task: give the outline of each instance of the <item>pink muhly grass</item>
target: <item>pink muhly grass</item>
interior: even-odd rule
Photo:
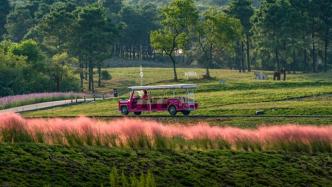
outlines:
[[[62,99],[66,99],[71,98],[78,97],[80,98],[85,96],[85,94],[84,93],[64,92],[53,92],[49,93],[36,93],[20,95],[11,96],[1,97],[0,100],[0,109],[14,106],[18,106],[26,104],[32,104],[36,102],[50,101]]]
[[[8,142],[13,143],[18,142],[33,141],[37,143],[75,145],[92,145],[112,147],[145,148],[170,149],[229,149],[249,151],[264,150],[300,151],[313,152],[332,152],[332,126],[324,126],[322,127],[314,126],[284,125],[280,126],[265,126],[254,129],[244,129],[229,127],[224,127],[210,126],[203,123],[191,126],[177,125],[164,125],[159,122],[128,119],[122,119],[111,121],[102,121],[84,117],[80,117],[72,119],[25,119],[16,114],[9,113],[0,115],[0,142]]]

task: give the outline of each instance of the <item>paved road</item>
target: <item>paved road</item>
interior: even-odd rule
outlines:
[[[2,110],[0,110],[0,113],[12,112],[17,113],[30,111],[44,109],[59,106],[63,106],[77,103],[76,100],[63,100],[61,101],[55,101],[42,103],[27,105],[13,108]],[[94,99],[92,98],[87,98],[86,100],[82,99],[78,99],[77,102],[78,103],[81,103],[94,101]],[[101,100],[100,98],[96,98],[96,100]]]

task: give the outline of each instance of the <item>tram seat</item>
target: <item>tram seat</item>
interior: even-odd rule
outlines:
[[[156,104],[160,104],[158,105],[165,104],[167,101],[167,99],[163,98],[156,98]]]
[[[155,98],[151,98],[150,100],[151,104],[156,104],[157,103],[157,99]]]
[[[185,103],[186,102],[186,98],[184,97],[178,97],[175,99],[177,99],[183,103]]]
[[[151,99],[138,99],[137,102],[138,105],[149,104],[151,103]]]
[[[144,99],[138,99],[137,102],[138,105],[142,105],[144,103],[143,100]]]

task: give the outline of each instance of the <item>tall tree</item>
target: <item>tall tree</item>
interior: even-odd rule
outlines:
[[[178,82],[178,78],[176,70],[176,60],[175,56],[181,51],[185,50],[186,45],[189,43],[195,26],[196,26],[198,19],[198,13],[193,0],[173,0],[168,6],[162,9],[162,22],[161,20],[162,29],[160,29],[151,33],[151,43],[153,47],[157,50],[161,51],[167,55],[171,59],[173,66],[174,80]]]
[[[0,40],[1,40],[5,32],[5,26],[7,18],[8,13],[9,15],[10,9],[10,5],[8,0],[0,0]]]
[[[125,6],[120,12],[120,16],[121,20],[124,24],[123,32],[121,32],[121,36],[119,40],[119,45],[123,47],[127,52],[127,58],[132,59],[142,59],[143,55],[142,53],[144,48],[146,49],[150,47],[150,37],[149,35],[151,30],[154,30],[158,28],[157,17],[157,8],[150,4],[143,6]]]
[[[230,4],[229,9],[230,14],[239,19],[244,29],[245,38],[246,46],[246,52],[247,66],[249,73],[251,70],[250,49],[250,43],[251,29],[252,25],[250,20],[254,13],[254,10],[252,6],[252,1],[248,0],[232,0]]]
[[[320,23],[319,14],[320,10],[319,3],[318,4],[316,0],[313,0],[309,1],[308,13],[310,18],[310,23],[311,39],[312,48],[311,46],[312,67],[312,71],[314,72],[317,72],[317,68],[318,54],[317,55],[318,47],[318,38],[317,36],[319,32],[320,28]]]
[[[51,60],[50,69],[51,78],[54,80],[55,84],[55,88],[57,92],[61,91],[63,87],[63,84],[62,84],[65,78],[68,77],[72,70],[72,66],[76,65],[77,61],[77,59],[69,56],[68,53],[64,52],[65,53],[60,53],[53,56]]]
[[[290,24],[289,20],[291,16],[291,8],[290,4],[288,0],[267,0],[262,3],[260,8],[255,15],[254,20],[255,24],[254,28],[257,42],[260,48],[268,49],[270,53],[272,58],[275,62],[275,70],[279,71],[283,68],[285,68],[286,62],[285,56],[282,55],[286,50],[288,44],[291,37],[290,32]]]
[[[206,78],[210,78],[210,73],[209,68],[211,68],[213,62],[215,57],[219,54],[225,51],[229,53],[234,49],[236,42],[234,41],[240,40],[243,33],[242,25],[238,19],[229,16],[225,14],[221,11],[216,9],[208,9],[204,14],[198,25],[198,45],[203,54],[203,58],[202,61],[206,69]]]
[[[332,21],[332,1],[330,0],[313,0],[313,2],[319,5],[319,10],[318,15],[320,19],[321,22],[320,35],[324,44],[323,50],[324,52],[323,62],[324,64],[324,71],[327,71],[328,69],[328,57],[329,45],[331,37]]]
[[[74,20],[73,12],[76,7],[73,3],[69,2],[55,2],[50,8],[50,12],[43,17],[39,23],[38,26],[39,31],[43,32],[44,38],[44,42],[49,46],[53,46],[55,49],[54,53],[59,53],[63,52],[66,48],[66,44],[69,40],[71,32],[72,33],[71,29],[73,28]]]
[[[33,25],[34,20],[31,11],[25,7],[16,6],[13,11],[11,11],[7,18],[7,22],[5,26],[6,28],[6,38],[17,42],[23,39],[26,34]]]
[[[309,70],[308,67],[309,67],[308,60],[308,51],[310,48],[310,39],[309,35],[311,31],[310,26],[310,18],[308,13],[309,5],[309,0],[290,0],[290,3],[296,12],[297,15],[291,17],[291,23],[294,29],[293,32],[293,36],[295,36],[297,44],[299,45],[298,49],[303,62],[302,64],[298,65],[299,68],[305,72]],[[295,21],[293,20],[298,19]]]
[[[106,16],[106,10],[98,3],[94,3],[83,7],[78,8],[74,13],[76,22],[74,26],[73,33],[75,33],[74,37],[71,38],[71,46],[75,55],[79,56],[81,69],[83,68],[83,59],[85,59],[87,64],[88,73],[89,79],[89,91],[94,92],[95,89],[94,84],[94,68],[99,61],[101,61],[100,57],[104,55],[105,50],[108,50],[114,39],[114,35],[116,32],[116,28]],[[82,81],[82,76],[83,72],[81,71],[81,87],[83,86]]]
[[[27,65],[25,57],[21,56],[18,56],[12,53],[10,49],[12,48],[14,44],[12,42],[8,41],[4,41],[0,42],[0,96],[2,96],[13,95],[17,93],[21,93],[25,91],[24,87],[28,84],[25,84],[23,73],[23,70]]]
[[[103,5],[107,10],[108,15],[111,17],[115,16],[115,14],[116,14],[121,10],[122,6],[122,1],[120,0],[101,0]]]
[[[49,12],[49,6],[56,0],[46,0],[48,1],[42,0],[30,0],[28,1],[17,1],[19,2],[13,1],[12,4],[12,9],[10,13],[7,17],[7,22],[5,26],[6,28],[6,38],[16,41],[19,41],[23,39],[29,39],[28,35],[32,35],[30,32],[34,29],[36,24],[37,26],[41,18]]]

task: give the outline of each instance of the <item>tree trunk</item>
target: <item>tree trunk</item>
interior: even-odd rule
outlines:
[[[304,57],[303,55],[304,61],[304,66],[303,69],[305,73],[307,70],[307,50],[305,49],[304,48],[303,53]]]
[[[91,91],[91,86],[92,88],[91,83],[90,77],[91,79],[90,74],[90,67],[89,69],[89,73],[88,86],[88,90]]]
[[[250,53],[250,40],[248,39],[250,39],[248,34],[246,34],[246,38],[247,52],[247,60],[248,72],[251,72],[251,68]]]
[[[328,27],[325,34],[324,49],[324,71],[327,72],[328,68],[328,62],[327,64],[328,60],[327,62],[328,58],[328,53],[329,37],[329,29]]]
[[[291,70],[294,72],[296,71],[296,66],[297,68],[296,63],[296,54],[294,49],[293,51],[293,55],[292,56],[293,62],[290,69]]]
[[[84,85],[84,81],[83,83],[84,75],[83,66],[84,66],[82,57],[80,55],[79,60],[80,74],[80,89],[83,93]]]
[[[120,44],[116,44],[116,49],[117,57],[121,57],[121,49]]]
[[[244,44],[245,43],[241,42],[241,64],[242,72],[245,72],[245,65],[244,58],[245,60],[244,53]]]
[[[113,44],[112,47],[112,55],[115,56],[116,56],[116,44]]]
[[[140,60],[143,60],[143,47],[144,46],[140,45],[140,49],[139,56]]]
[[[242,71],[242,66],[240,58],[241,54],[240,55],[241,52],[240,47],[241,49],[240,44],[238,41],[237,45],[236,52],[235,56],[237,57],[235,57],[237,65],[238,65],[239,72],[241,73]]]
[[[312,46],[312,52],[311,50],[312,56],[312,71],[315,72],[316,72],[316,53],[315,38],[315,22],[314,17],[312,17],[311,30]]]
[[[93,65],[91,59],[89,59],[89,91],[95,92],[94,91],[94,82],[93,69]]]
[[[89,63],[86,59],[85,62],[85,68],[84,66],[85,72],[84,71],[85,75],[84,77],[86,81],[87,79],[88,81],[88,68],[89,70],[88,65],[89,67],[88,63]]]
[[[101,66],[102,65],[98,64],[98,87],[101,87]]]
[[[312,68],[313,72],[316,72],[316,49],[314,37],[314,32],[312,35]]]
[[[60,75],[57,73],[56,77],[55,75],[56,83],[56,91],[59,92],[60,92]]]
[[[280,72],[280,67],[279,54],[278,48],[276,46],[275,51],[275,55],[277,67],[277,71]]]
[[[210,67],[206,66],[206,78],[210,78],[211,77],[210,74],[209,68]]]
[[[94,76],[93,69],[95,68],[91,67],[91,75],[92,73],[91,78],[92,91],[94,94],[95,90],[94,83],[94,79],[93,74]]]
[[[129,58],[130,60],[134,60],[135,58],[135,50],[133,46],[131,45],[129,49]]]
[[[285,68],[283,70],[283,80],[286,81],[287,80],[287,76],[286,78],[287,75],[287,72]]]
[[[169,58],[170,57],[173,64],[174,81],[177,82],[178,82],[178,79],[176,69],[176,62],[173,56],[171,55],[173,54],[169,54]]]
[[[88,71],[89,71],[88,85],[88,89],[90,92],[92,88],[91,81],[91,77],[90,73],[91,75],[90,69],[90,67]]]
[[[208,56],[208,62],[206,68],[206,78],[211,78],[209,69],[212,64],[213,60],[213,46],[211,43]]]
[[[208,58],[207,61],[208,61],[206,65],[206,71],[205,78],[210,78],[211,77],[210,74],[210,70],[209,70],[211,62],[211,58]]]
[[[91,79],[90,77],[91,85],[91,90],[94,94],[95,89],[94,88],[94,76],[93,69],[94,69],[92,65],[90,69],[90,73]]]
[[[149,47],[150,52],[149,50],[149,52],[151,56],[150,57],[151,60],[155,60],[156,56],[155,58],[155,50],[153,48]]]

